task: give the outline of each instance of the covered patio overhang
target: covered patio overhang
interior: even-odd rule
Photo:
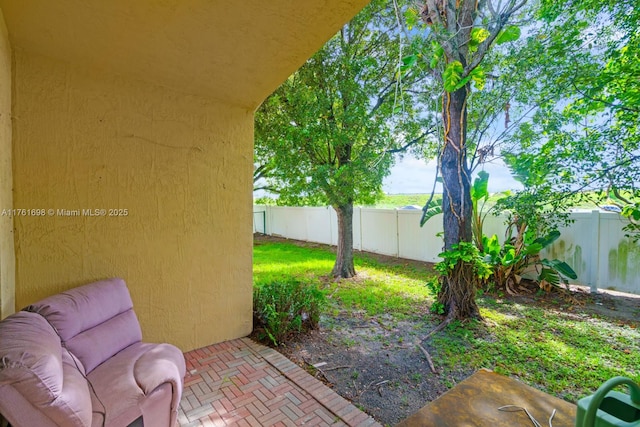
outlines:
[[[0,318],[43,297],[101,278],[119,276],[127,280],[146,340],[173,342],[185,351],[250,333],[252,326],[252,216],[253,112],[264,98],[366,4],[368,0],[260,1],[227,2],[204,0],[0,0],[0,209]]]

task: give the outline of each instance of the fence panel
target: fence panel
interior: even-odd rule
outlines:
[[[335,211],[327,207],[311,207],[306,209],[306,232],[307,240],[325,244],[332,244],[331,219],[331,214]]]
[[[254,206],[253,213],[253,233],[258,233],[267,234],[267,210],[266,206]]]
[[[435,235],[442,230],[442,215],[440,214],[428,220],[422,228],[419,224],[422,214],[421,210],[397,210],[397,216],[399,243],[398,241],[399,257],[404,258],[432,262],[438,262],[438,253],[442,252],[443,244],[443,240]]]
[[[354,207],[353,220],[353,247],[358,250],[362,250],[362,223],[361,225],[362,208],[358,207]],[[336,245],[337,243],[337,233],[336,235]]]
[[[305,216],[306,208],[302,207],[273,207],[269,206],[268,208],[273,213],[270,217],[271,221],[271,234],[288,238],[305,241],[308,240],[306,232],[306,220]]]
[[[617,214],[602,213],[600,218],[599,261],[600,269],[598,279],[599,287],[637,294],[640,294],[640,246],[624,236],[624,231],[620,230],[625,224]]]
[[[561,237],[550,246],[541,252],[541,257],[545,257],[551,259],[556,259],[564,261],[572,267],[578,276],[576,282],[587,285],[593,288],[597,287],[597,281],[598,259],[591,254],[597,253],[598,247],[598,226],[599,218],[596,211],[596,217],[590,212],[580,212],[569,215],[573,222],[565,227],[560,227]]]
[[[377,253],[393,256],[398,256],[398,239],[397,216],[395,210],[379,209],[361,208],[361,244],[362,250]]]
[[[596,288],[613,289],[640,295],[640,246],[625,237],[622,228],[628,222],[617,214],[595,210],[590,212],[574,212],[569,216],[574,222],[561,229],[561,237],[550,247],[543,252],[541,256],[562,260],[571,265],[578,275],[576,282]],[[442,238],[435,236],[442,231],[442,215],[432,218],[421,228],[419,224],[421,211],[354,208],[353,226],[354,248],[381,254],[437,263],[443,245]],[[333,208],[318,208],[254,206],[254,231],[262,232],[266,227],[266,233],[301,240],[336,245],[338,236],[337,217]],[[488,215],[484,223],[484,232],[488,235],[497,234],[500,240],[504,240],[505,218]],[[263,210],[266,224],[261,220]]]
[[[490,237],[495,234],[498,238],[499,242],[503,243],[505,238],[506,227],[505,223],[506,217],[502,216],[497,216],[489,214],[484,218],[483,227],[483,234],[484,234]]]

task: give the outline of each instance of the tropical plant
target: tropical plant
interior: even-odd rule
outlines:
[[[513,224],[507,229],[507,235],[503,244],[500,243],[496,235],[489,237],[483,235],[484,260],[492,266],[492,275],[487,282],[504,289],[509,293],[514,294],[518,293],[517,288],[525,274],[536,275],[531,278],[539,284],[540,288],[548,291],[555,287],[568,283],[568,279],[577,279],[576,273],[566,262],[555,259],[540,258],[540,252],[560,237],[560,232],[556,230],[542,237],[535,237],[535,233],[528,231],[524,225],[517,227]],[[515,227],[515,235],[512,234]]]
[[[486,203],[488,201],[490,194],[488,190],[488,184],[489,174],[484,171],[480,171],[475,179],[471,188],[472,211],[473,215],[472,220],[472,226],[473,240],[475,244],[482,253],[484,249],[483,234],[484,223],[486,216],[490,213],[492,209],[485,209]]]
[[[548,217],[559,217],[563,214],[554,212],[550,215],[541,215],[540,203],[526,204],[526,212],[498,210],[505,206],[522,207],[521,199],[526,198],[530,203],[532,199],[540,199],[541,195],[536,192],[529,172],[521,171],[515,176],[525,187],[524,191],[513,194],[507,191],[490,209],[485,209],[485,204],[489,197],[488,186],[489,174],[481,171],[475,180],[471,192],[473,207],[474,240],[485,261],[492,265],[492,275],[485,282],[505,289],[510,293],[514,294],[524,275],[529,272],[530,278],[537,282],[542,289],[548,290],[577,277],[576,273],[566,262],[555,259],[540,258],[540,252],[549,246],[561,236],[556,227],[546,230],[554,224]],[[502,245],[496,235],[489,237],[483,234],[483,224],[486,217],[490,212],[507,214],[505,238]],[[539,181],[544,182],[543,175]]]
[[[518,199],[519,194],[504,193],[503,197],[497,200],[496,205],[486,209],[486,203],[489,198],[488,186],[489,174],[480,170],[471,188],[471,195],[473,210],[473,241],[481,261],[476,260],[471,263],[468,262],[474,259],[473,252],[467,245],[458,246],[452,251],[446,251],[440,254],[446,261],[437,265],[437,269],[443,276],[454,272],[452,262],[459,259],[481,273],[475,276],[480,280],[479,286],[504,288],[508,293],[515,294],[524,275],[528,273],[530,280],[536,281],[542,289],[546,290],[568,283],[568,279],[577,279],[576,273],[566,262],[554,259],[541,258],[540,253],[560,237],[560,232],[555,228],[541,236],[540,212],[525,212],[501,211],[507,214],[506,228],[504,243],[500,243],[497,235],[486,236],[483,232],[485,218],[490,213],[500,213],[499,209],[510,204],[504,201]],[[434,205],[424,216],[428,219],[441,211]],[[442,310],[442,304],[439,302],[431,308],[438,312]],[[431,283],[429,288],[440,291],[441,287]],[[492,273],[485,275],[487,264]],[[520,178],[527,184],[525,177]],[[519,206],[516,202],[510,206]],[[459,251],[461,246],[465,252]],[[461,259],[463,253],[466,259]]]

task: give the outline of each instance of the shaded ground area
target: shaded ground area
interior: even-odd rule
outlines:
[[[441,353],[433,337],[423,341],[424,337],[441,322],[441,318],[428,312],[428,306],[423,311],[401,316],[386,314],[372,316],[363,312],[341,309],[322,317],[319,329],[278,347],[279,351],[333,388],[337,393],[346,398],[384,424],[393,425],[417,411],[428,402],[434,399],[473,373],[477,369],[464,366],[446,366],[446,355]],[[592,319],[595,323],[602,319],[612,319],[613,324],[631,325],[635,332],[640,318],[640,297],[610,292],[591,295],[587,289],[575,287],[569,295],[547,294],[539,295],[535,293],[517,296],[487,296],[486,304],[497,305],[507,302],[516,306],[530,306],[561,313],[569,318]],[[384,263],[405,265],[410,264],[424,268],[430,268],[426,263],[373,254],[366,254]],[[482,325],[474,330],[475,338],[489,341],[496,338]],[[432,357],[437,373],[433,372],[425,356],[417,346],[417,342],[421,343]],[[256,243],[285,240],[266,236],[256,236]],[[297,245],[315,247],[327,247],[324,245],[286,240]],[[564,398],[573,401],[573,396],[567,394]],[[442,330],[438,335],[450,333]],[[466,348],[461,343],[460,352]]]
[[[393,425],[420,409],[425,403],[436,398],[454,384],[470,375],[472,370],[462,370],[454,374],[438,375],[432,373],[426,359],[413,343],[418,337],[427,333],[433,323],[407,320],[387,325],[377,320],[367,320],[340,316],[324,322],[320,329],[277,349],[316,376],[332,386],[337,393],[351,401],[385,425]]]

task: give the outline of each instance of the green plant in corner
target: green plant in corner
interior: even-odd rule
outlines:
[[[482,253],[483,249],[483,231],[484,221],[486,217],[492,210],[491,208],[485,210],[485,207],[490,195],[488,191],[488,184],[489,174],[484,171],[479,171],[478,175],[474,181],[470,191],[472,203],[472,226],[473,240],[477,247]]]
[[[511,294],[517,293],[515,287],[520,284],[523,274],[532,267],[537,274],[536,280],[541,289],[547,290],[567,283],[569,278],[577,279],[576,273],[566,262],[555,259],[540,258],[540,252],[550,245],[560,237],[560,232],[555,230],[542,237],[535,237],[535,233],[528,229],[525,223],[517,227],[510,223],[504,245],[500,244],[496,235],[489,238],[483,235],[483,243],[485,260],[491,264],[493,268],[492,280],[498,287],[502,287]],[[515,237],[511,235],[515,227],[516,231]]]
[[[566,262],[555,259],[540,258],[540,254],[543,249],[549,246],[560,237],[560,232],[553,227],[553,223],[540,220],[544,213],[528,204],[524,211],[503,209],[507,206],[518,208],[522,204],[510,202],[520,197],[520,191],[514,195],[507,193],[498,201],[496,206],[484,211],[485,204],[489,197],[488,188],[489,173],[481,171],[475,180],[471,189],[473,216],[472,224],[474,241],[485,261],[492,265],[492,275],[482,282],[487,288],[497,286],[512,294],[517,293],[516,288],[520,283],[524,273],[532,269],[538,274],[535,279],[541,289],[548,290],[577,277],[576,273]],[[504,243],[500,243],[496,235],[489,237],[483,234],[483,225],[487,214],[498,207],[508,212],[507,228]],[[531,183],[531,173],[528,169],[519,174],[520,180],[525,186]],[[540,231],[546,229],[551,226],[551,230],[540,236]],[[514,166],[516,162],[511,160],[510,165]],[[535,197],[543,198],[544,194]],[[545,180],[543,175],[540,179]]]
[[[267,338],[276,346],[293,333],[297,333],[317,327],[320,317],[320,313],[325,302],[325,296],[316,284],[303,283],[303,282],[295,280],[275,280],[254,288],[254,325],[258,331],[263,331],[260,338]]]

